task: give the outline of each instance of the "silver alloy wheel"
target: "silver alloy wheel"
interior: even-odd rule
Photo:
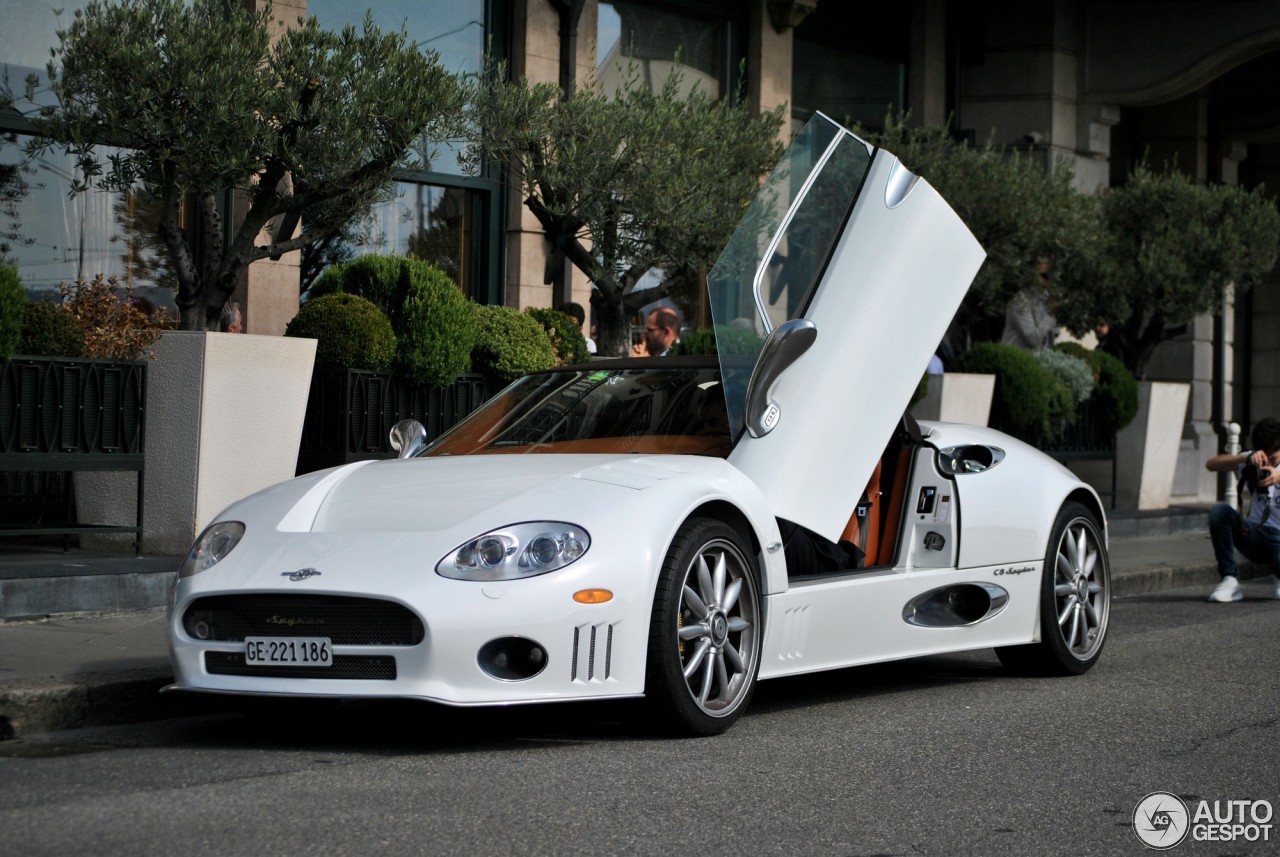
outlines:
[[[714,717],[722,717],[734,711],[748,695],[755,672],[759,649],[756,638],[759,632],[758,597],[748,563],[733,544],[720,538],[704,543],[686,569],[683,577],[677,630],[681,668],[692,700],[705,713]]]
[[[1057,548],[1054,587],[1054,601],[1057,613],[1057,623],[1068,652],[1078,660],[1087,660],[1095,654],[1104,640],[1109,613],[1109,573],[1097,529],[1090,518],[1076,517],[1065,528]]]

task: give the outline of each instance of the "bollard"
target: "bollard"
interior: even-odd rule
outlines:
[[[1220,488],[1220,499],[1234,509],[1238,509],[1237,478],[1235,469],[1221,473]],[[1241,447],[1240,443],[1241,427],[1237,422],[1230,422],[1224,426],[1223,434],[1225,438],[1224,449],[1225,454],[1239,454]]]

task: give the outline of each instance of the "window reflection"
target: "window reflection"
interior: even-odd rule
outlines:
[[[352,234],[352,251],[360,253],[403,254],[428,261],[446,273],[460,285],[465,293],[479,301],[484,293],[480,285],[475,256],[479,218],[479,207],[475,193],[461,188],[445,187],[412,182],[399,182],[396,187],[396,196],[392,201],[377,205]]]
[[[23,137],[11,134],[0,136],[0,176],[10,176],[6,186],[17,191],[4,200],[0,233],[0,253],[17,265],[22,281],[33,298],[56,292],[60,283],[90,278],[99,273],[117,277],[134,288],[136,295],[173,310],[172,281],[154,224],[158,221],[155,204],[139,193],[114,193],[94,189],[71,196],[68,191],[77,175],[76,159],[50,150],[28,163],[22,150]],[[105,148],[98,155],[105,160],[113,151]]]
[[[366,12],[371,12],[374,25],[384,32],[397,32],[403,27],[410,42],[423,51],[436,51],[443,68],[457,75],[481,71],[485,44],[485,0],[381,0],[377,2],[353,3],[348,0],[308,0],[307,13],[316,17],[322,29],[340,31],[344,25],[362,26]],[[455,175],[464,174],[458,160],[462,147],[456,143],[436,144],[432,148],[415,154],[406,167],[427,166],[430,170]]]
[[[597,73],[604,91],[614,92],[623,87],[633,75],[638,75],[641,82],[658,87],[669,77],[678,54],[684,77],[684,88],[687,92],[697,85],[717,98],[724,94],[725,42],[726,23],[657,9],[638,2],[600,2],[597,29]]]

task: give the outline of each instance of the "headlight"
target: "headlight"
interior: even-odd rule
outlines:
[[[179,577],[188,577],[214,566],[228,555],[245,535],[245,525],[239,522],[230,521],[211,524],[197,539],[179,570]]]
[[[590,544],[590,538],[586,531],[576,525],[559,522],[527,522],[488,532],[461,545],[437,564],[436,571],[442,576],[455,579],[487,581],[516,579],[534,576],[564,568],[585,554]]]

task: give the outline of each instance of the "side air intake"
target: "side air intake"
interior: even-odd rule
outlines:
[[[1009,601],[1009,593],[995,584],[985,583],[963,583],[946,586],[918,595],[903,607],[903,620],[917,626],[939,628],[971,625],[987,620],[1001,612]]]

